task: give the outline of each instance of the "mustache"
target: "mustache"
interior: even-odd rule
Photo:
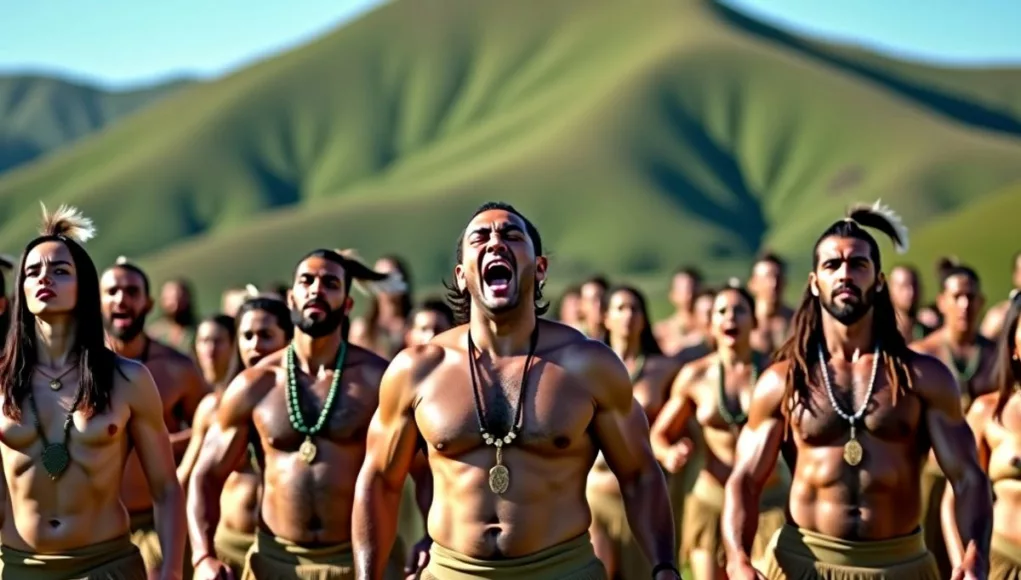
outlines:
[[[332,312],[332,309],[328,303],[324,300],[316,298],[308,301],[302,307],[302,311],[312,306],[315,306],[323,310],[328,314]]]
[[[848,283],[836,286],[831,292],[831,298],[835,298],[837,294],[844,291],[848,291],[855,297],[860,299],[862,296],[861,290],[857,287],[852,284]]]

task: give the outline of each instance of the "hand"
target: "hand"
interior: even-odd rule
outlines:
[[[751,563],[746,561],[741,563],[727,566],[726,573],[729,580],[767,580],[765,576],[751,565]]]
[[[421,572],[428,565],[431,545],[433,540],[427,535],[413,545],[409,553],[404,570],[407,580],[415,580]]]
[[[686,464],[690,457],[693,446],[691,440],[687,438],[683,438],[669,448],[663,466],[669,473],[678,473]]]
[[[951,576],[951,580],[985,580],[985,577],[979,574],[979,561],[977,548],[974,542],[970,542],[961,562],[953,571]]]
[[[195,566],[193,580],[236,580],[232,570],[222,562],[210,556],[203,559]]]

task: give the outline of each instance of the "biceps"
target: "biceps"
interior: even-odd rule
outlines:
[[[740,433],[736,447],[734,471],[747,475],[760,484],[764,484],[776,465],[782,441],[783,427],[782,421],[775,419],[770,419],[759,422],[755,427],[745,427]]]
[[[938,463],[948,479],[954,479],[962,474],[969,463],[977,464],[977,446],[974,434],[965,420],[949,418],[946,413],[939,411],[929,411],[928,420],[931,444]]]
[[[419,434],[411,410],[397,414],[391,418],[383,418],[379,412],[373,417],[367,436],[365,467],[374,470],[383,477],[388,484],[394,487],[402,487],[416,453]]]
[[[638,472],[647,464],[654,464],[650,443],[648,423],[644,412],[637,400],[633,402],[630,412],[626,415],[613,411],[606,410],[598,413],[594,421],[596,438],[607,464],[619,479]]]
[[[151,487],[158,488],[171,479],[176,480],[176,469],[173,452],[168,431],[161,417],[153,419],[145,417],[136,417],[131,420],[131,436],[142,467]]]
[[[245,425],[222,426],[218,423],[214,422],[209,425],[201,439],[201,443],[195,469],[196,472],[209,473],[218,481],[225,481],[230,474],[240,463],[247,449],[249,433],[249,427]]]

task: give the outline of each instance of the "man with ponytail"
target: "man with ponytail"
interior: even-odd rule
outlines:
[[[153,576],[167,580],[181,578],[185,543],[183,494],[175,473],[174,459],[159,393],[149,371],[140,363],[120,357],[105,346],[97,270],[82,244],[95,233],[90,221],[73,208],[62,206],[52,214],[44,210],[43,234],[27,244],[18,267],[12,312],[12,325],[0,362],[0,453],[5,477],[0,556],[3,578],[114,580],[146,580],[147,574],[140,552],[131,542],[128,514],[120,494],[121,480],[130,450],[137,454],[153,505],[156,529],[165,559]]]
[[[246,557],[242,579],[350,579],[354,575],[351,536],[355,481],[365,453],[366,431],[377,406],[380,381],[387,362],[370,351],[348,343],[346,337],[353,300],[350,291],[353,286],[371,294],[400,291],[404,286],[400,276],[374,272],[349,252],[319,248],[299,260],[287,301],[295,331],[289,345],[244,370],[225,388],[207,428],[189,483],[188,498],[189,527],[196,580],[231,578],[235,575],[217,552],[215,537],[221,518],[221,497],[226,481],[247,454],[249,441],[255,441],[263,488],[254,544]],[[388,579],[403,578],[402,553],[389,561]]]
[[[745,428],[739,437],[734,468],[727,484],[722,526],[729,578],[880,580],[892,578],[940,579],[935,559],[927,549],[919,524],[921,513],[920,478],[930,447],[956,496],[956,515],[965,554],[955,572],[955,578],[986,578],[991,530],[991,490],[977,459],[973,435],[963,416],[956,379],[939,359],[909,350],[898,328],[876,241],[865,228],[877,229],[892,239],[899,253],[908,249],[907,231],[896,214],[878,202],[873,205],[856,205],[823,232],[813,248],[813,268],[801,303],[794,316],[792,333],[756,385]],[[760,570],[753,569],[749,556],[756,532],[760,494],[781,452],[793,472],[787,522],[774,536]]]

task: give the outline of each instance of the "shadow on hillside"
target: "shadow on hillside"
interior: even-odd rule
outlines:
[[[31,161],[43,153],[42,149],[33,143],[25,139],[9,138],[0,137],[0,175],[4,172]]]
[[[988,107],[942,91],[935,87],[898,77],[892,73],[872,68],[844,57],[829,53],[805,40],[750,18],[716,0],[709,0],[710,7],[726,21],[746,31],[799,52],[809,57],[862,77],[895,91],[934,112],[962,123],[989,130],[1021,136],[1021,122],[1009,113],[995,110]]]
[[[723,199],[708,192],[677,167],[661,159],[654,159],[647,162],[647,170],[652,179],[664,190],[670,194],[672,201],[694,215],[731,232],[734,240],[739,243],[739,252],[747,257],[758,252],[767,228],[758,199],[748,187],[744,179],[742,170],[735,158],[717,144],[698,121],[689,114],[672,96],[665,95],[661,107],[665,124],[673,129],[679,141],[686,143],[699,158],[699,162],[711,172],[730,195],[729,199]],[[713,256],[719,258],[733,257],[733,248],[714,247],[708,248]]]

